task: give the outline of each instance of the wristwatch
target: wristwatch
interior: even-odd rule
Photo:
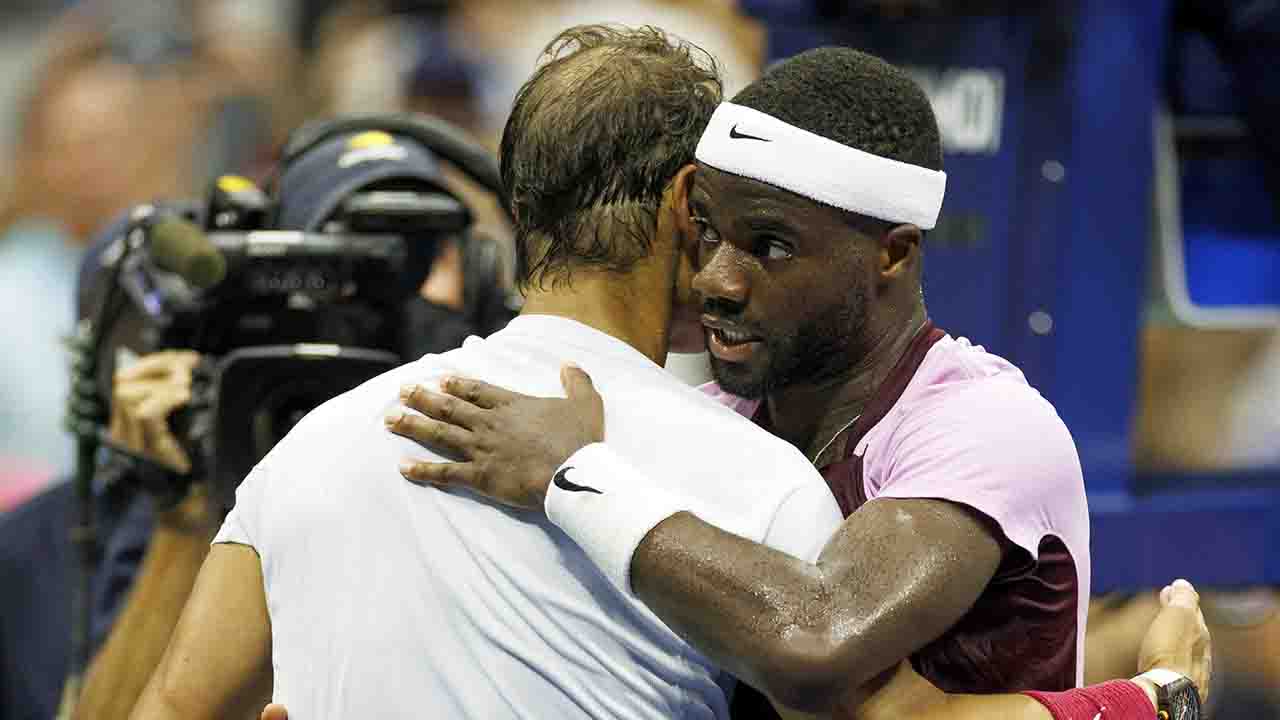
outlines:
[[[1157,697],[1157,710],[1156,717],[1160,720],[1198,720],[1201,716],[1201,699],[1195,684],[1188,678],[1176,672],[1163,669],[1153,669],[1141,674],[1134,679],[1144,679],[1155,685]]]

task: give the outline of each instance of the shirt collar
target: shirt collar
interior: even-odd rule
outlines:
[[[627,362],[640,364],[647,368],[663,370],[648,357],[627,343],[611,335],[576,320],[561,316],[542,314],[521,314],[509,322],[508,326],[494,335],[515,335],[566,344],[596,354],[604,354]]]

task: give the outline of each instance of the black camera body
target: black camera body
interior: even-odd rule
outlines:
[[[208,238],[226,260],[227,274],[218,285],[201,291],[152,271],[126,275],[126,285],[152,285],[145,295],[127,287],[131,296],[149,299],[152,349],[185,348],[199,352],[205,359],[194,377],[191,402],[174,420],[174,427],[193,461],[192,476],[207,479],[215,499],[228,509],[234,504],[234,491],[247,472],[310,410],[403,362],[404,306],[411,296],[404,276],[420,277],[423,268],[406,268],[406,242],[433,242],[432,236],[360,235],[274,231],[214,232]]]

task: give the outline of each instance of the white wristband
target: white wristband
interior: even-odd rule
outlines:
[[[545,505],[547,517],[577,543],[608,578],[627,594],[631,592],[630,567],[633,554],[645,535],[664,519],[687,509],[678,499],[654,487],[633,467],[602,443],[595,443],[580,449],[567,459],[557,471],[547,491]]]

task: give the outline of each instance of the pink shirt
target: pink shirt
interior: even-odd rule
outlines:
[[[999,692],[1027,689],[1060,690],[1082,683],[1085,627],[1090,583],[1088,512],[1080,464],[1071,436],[1054,409],[1011,363],[962,338],[957,340],[928,324],[922,329],[889,378],[868,403],[863,415],[836,440],[844,443],[843,458],[820,469],[846,515],[875,498],[938,498],[969,506],[994,521],[1007,540],[1004,562],[972,610],[954,628],[912,658],[915,667],[946,691]],[[755,415],[760,403],[728,395],[712,384],[703,389],[743,414]]]

